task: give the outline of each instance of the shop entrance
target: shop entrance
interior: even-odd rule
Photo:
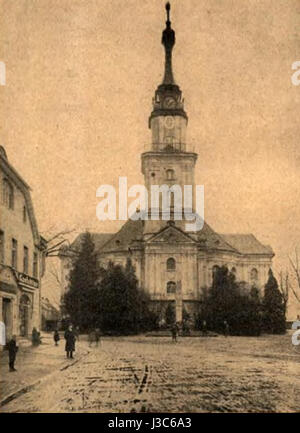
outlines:
[[[31,309],[31,303],[29,297],[26,295],[22,295],[20,299],[19,314],[20,334],[22,337],[28,336],[29,332],[29,324]]]
[[[8,338],[12,336],[12,300],[9,298],[3,298],[2,301],[2,315],[3,321],[5,325],[6,334],[6,338]]]

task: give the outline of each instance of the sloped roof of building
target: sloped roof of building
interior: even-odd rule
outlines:
[[[199,241],[203,240],[205,243],[205,247],[208,249],[212,249],[223,250],[237,253],[238,252],[233,245],[228,243],[227,240],[217,233],[205,222],[204,223],[203,228],[198,233],[198,239]]]
[[[138,241],[142,240],[143,236],[143,228],[144,222],[140,220],[136,220],[136,221],[129,219],[113,237],[101,248],[101,252],[116,251],[123,251],[129,248],[133,241],[139,240]],[[201,232],[199,232],[200,238],[205,241],[205,247],[210,249],[224,250],[237,253],[239,252],[232,245],[228,243],[218,234],[205,222]],[[164,230],[168,225],[167,221],[166,224],[160,231],[160,232]]]
[[[115,234],[109,233],[90,233],[95,246],[95,250],[98,251],[102,249],[103,245]],[[70,248],[73,250],[77,251],[80,249],[81,245],[84,235],[84,233],[80,233],[72,243]]]
[[[31,226],[34,239],[36,246],[40,248],[41,246],[41,239],[39,233],[30,192],[31,188],[30,187],[12,165],[9,161],[5,150],[3,146],[0,146],[0,162],[1,168],[10,181],[12,181],[19,189],[23,194],[25,199],[27,212],[28,212],[29,219]]]
[[[141,220],[136,220],[136,221],[129,219],[121,228],[103,247],[101,251],[105,252],[107,251],[111,251],[128,249],[132,242],[138,240],[142,241],[143,233],[143,226],[144,222]]]
[[[267,245],[263,245],[263,244],[259,242],[253,234],[222,234],[223,239],[235,249],[242,254],[258,254],[275,255],[271,247]]]
[[[227,251],[238,254],[253,254],[274,255],[272,248],[259,242],[253,234],[217,234],[205,221],[202,230],[197,233],[197,239],[201,244],[201,240],[206,249],[211,250]],[[97,252],[114,252],[128,250],[134,241],[142,241],[143,237],[143,228],[144,222],[140,220],[133,221],[129,218],[117,233],[91,233],[92,238]],[[79,250],[83,237],[84,233],[80,233],[71,245],[71,250]],[[162,228],[162,232],[168,225],[166,221],[166,226]]]

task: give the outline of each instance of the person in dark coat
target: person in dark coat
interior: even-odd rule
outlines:
[[[76,339],[77,340],[79,341],[80,331],[80,330],[79,326],[77,326],[74,331]]]
[[[172,341],[175,341],[176,343],[177,339],[178,329],[178,325],[175,323],[174,323],[171,329],[172,337]]]
[[[53,337],[55,344],[55,346],[58,346],[58,342],[60,341],[60,336],[58,331],[57,328],[54,332],[54,336]]]
[[[17,350],[18,352],[18,347],[16,341],[16,335],[13,335],[12,337],[7,344],[7,346],[9,354],[9,370],[10,372],[14,372],[17,371],[14,366]]]
[[[97,348],[99,343],[99,341],[101,346],[101,332],[99,328],[97,328],[95,329],[96,343]]]
[[[225,337],[228,337],[230,329],[229,326],[228,322],[225,320],[224,321],[224,333]]]
[[[32,345],[35,346],[39,346],[37,345],[41,344],[40,332],[34,327],[32,331]]]
[[[207,335],[207,325],[206,320],[203,320],[202,327],[202,329],[203,335]]]
[[[75,350],[75,345],[76,337],[71,324],[68,329],[68,330],[65,331],[64,337],[66,341],[65,350],[67,353],[67,358],[73,358],[73,353]]]

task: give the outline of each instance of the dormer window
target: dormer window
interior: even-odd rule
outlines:
[[[6,179],[7,178],[3,179],[2,192],[2,203],[10,209],[14,209],[14,189],[11,183]]]

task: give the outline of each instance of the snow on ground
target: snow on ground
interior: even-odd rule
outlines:
[[[18,379],[22,384],[27,373],[29,383],[31,371],[37,370],[33,378],[43,377],[42,382],[29,391],[1,407],[2,412],[199,412],[295,412],[300,410],[300,346],[293,346],[291,342],[291,332],[283,336],[241,337],[190,337],[180,338],[178,343],[173,343],[169,337],[135,337],[103,338],[100,346],[89,348],[87,342],[80,339],[77,346],[75,363],[65,359],[63,341],[57,349],[51,344],[27,353],[27,362],[23,362],[21,353],[16,365],[20,370],[16,373],[7,373],[7,364],[1,361],[1,393],[8,395],[11,385],[9,381],[14,380],[14,390]],[[52,373],[45,377],[46,371]]]

